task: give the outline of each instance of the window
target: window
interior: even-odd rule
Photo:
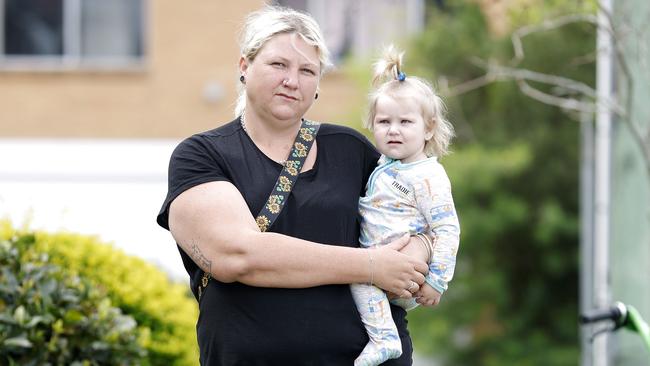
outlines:
[[[422,30],[424,26],[425,8],[424,0],[359,0],[355,1],[343,0],[274,0],[275,4],[310,13],[320,25],[333,60],[336,65],[350,55],[363,57],[374,54],[383,45],[399,41]]]
[[[0,69],[34,69],[121,68],[136,67],[142,64],[144,53],[144,0],[0,0]]]
[[[346,0],[313,1],[305,0],[276,0],[275,4],[301,11],[311,14],[320,26],[328,48],[331,53],[332,61],[337,64],[350,53],[351,39],[354,35],[354,30],[351,26],[351,20],[354,15],[354,3]]]

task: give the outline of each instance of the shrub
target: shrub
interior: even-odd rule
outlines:
[[[198,307],[186,284],[173,283],[161,270],[139,258],[131,256],[93,237],[70,233],[51,233],[37,232],[33,236],[32,251],[36,253],[47,253],[51,263],[61,266],[69,273],[88,279],[93,285],[106,291],[108,297],[113,304],[121,309],[123,313],[132,316],[137,323],[140,336],[148,353],[147,364],[156,365],[195,366],[198,362],[198,351],[195,328],[195,323],[198,316]],[[0,222],[0,239],[9,235],[31,235],[17,232],[7,223]]]
[[[123,314],[119,308],[113,307],[102,291],[80,277],[66,273],[58,266],[47,264],[47,254],[25,255],[33,241],[33,237],[23,236],[0,241],[0,365],[127,365],[140,364],[146,353],[138,336],[135,319]]]

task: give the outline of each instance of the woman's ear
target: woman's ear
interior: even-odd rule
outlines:
[[[246,72],[249,66],[248,60],[242,55],[240,58],[239,63],[240,75],[245,76],[246,74]]]

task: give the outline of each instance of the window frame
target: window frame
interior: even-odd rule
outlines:
[[[17,72],[104,71],[137,72],[144,71],[147,65],[149,36],[148,32],[149,12],[149,0],[140,0],[141,11],[141,17],[139,33],[141,37],[142,51],[141,55],[127,55],[111,57],[99,56],[89,57],[82,55],[82,0],[63,0],[63,53],[59,55],[6,55],[5,50],[5,28],[4,24],[6,4],[6,0],[0,0],[0,72],[13,71]]]

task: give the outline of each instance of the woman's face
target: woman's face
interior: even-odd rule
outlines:
[[[279,34],[268,41],[261,49],[253,61],[249,61],[243,58],[240,61],[240,71],[245,77],[247,97],[247,108],[254,108],[257,115],[267,118],[271,117],[276,120],[292,122],[302,117],[312,104],[318,87],[320,76],[320,69],[319,54],[316,47],[309,45],[298,34]]]

